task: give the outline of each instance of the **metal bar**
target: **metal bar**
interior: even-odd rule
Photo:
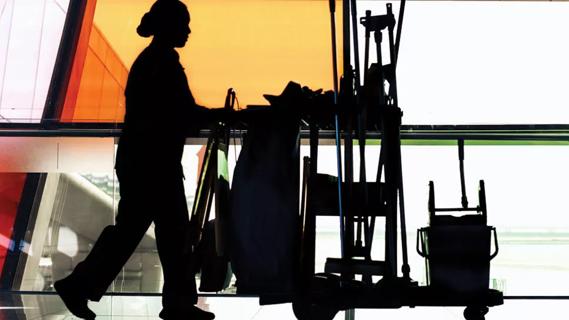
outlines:
[[[389,26],[388,30],[389,38],[389,43],[390,57],[393,70],[393,73],[390,85],[390,96],[392,100],[394,110],[393,120],[397,121],[396,128],[393,133],[395,141],[394,140],[395,161],[394,166],[396,167],[398,175],[397,178],[397,184],[399,204],[399,214],[401,233],[402,259],[402,271],[404,279],[410,279],[410,268],[408,260],[408,252],[406,228],[406,221],[404,201],[404,190],[402,170],[401,145],[401,117],[402,115],[398,106],[397,81],[396,71],[397,57],[397,53],[398,49],[395,42],[393,26]],[[387,15],[393,15],[392,6],[389,2],[387,5]],[[395,214],[395,219],[398,217]]]
[[[565,296],[561,295],[559,296],[544,296],[532,295],[528,295],[526,296],[504,296],[503,298],[506,300],[569,300],[569,296]]]
[[[405,8],[406,2],[406,0],[401,0],[399,13],[399,17],[397,23],[397,29],[395,47],[395,58],[394,69],[397,63],[400,45],[401,35],[404,17]]]
[[[352,200],[353,198],[353,142],[352,127],[353,117],[349,114],[344,117],[346,118],[344,132],[344,188],[343,197],[344,195],[343,204],[345,209],[344,212],[345,227],[344,242],[345,242],[344,249],[347,257],[353,257],[354,239],[354,209],[355,205]]]
[[[354,60],[355,78],[354,80],[356,93],[355,97],[355,101],[357,109],[357,135],[359,140],[360,162],[360,181],[364,184],[357,204],[352,207],[357,209],[355,213],[361,216],[365,210],[367,203],[367,186],[365,176],[365,132],[364,109],[362,105],[361,79],[360,68],[358,30],[357,1],[355,0],[351,0],[353,39],[354,45]],[[367,223],[367,219],[365,220],[366,226],[363,226],[363,222],[361,218],[357,223],[357,233],[356,246],[361,247],[362,245],[362,232],[367,232],[368,228]]]
[[[318,126],[314,123],[311,123],[309,128],[310,140],[310,174],[313,175],[317,174],[318,168],[318,156],[319,130]]]
[[[401,130],[424,130],[422,131],[431,130],[463,130],[465,131],[478,130],[512,131],[521,131],[525,130],[534,131],[549,131],[556,130],[569,131],[569,124],[499,124],[477,125],[455,125],[447,124],[445,125],[403,125]]]
[[[81,34],[83,20],[87,6],[87,0],[77,0],[75,1],[70,1],[65,21],[61,39],[47,96],[46,103],[42,117],[42,125],[49,127],[55,122],[59,121],[60,109],[63,106],[69,81],[79,38]]]
[[[368,238],[366,239],[366,243],[368,252],[368,256],[371,256],[371,252],[373,243],[373,238],[375,229],[376,217],[374,214],[370,219],[369,228]],[[380,155],[377,174],[376,177],[376,182],[379,183],[381,182],[382,173],[385,162],[384,157],[385,159],[385,154],[382,146],[382,150],[380,151]],[[377,195],[376,195],[379,199],[379,203],[383,203],[382,195],[381,193]]]
[[[481,131],[468,133],[451,131],[445,131],[436,133],[428,132],[427,133],[414,130],[410,130],[406,132],[402,129],[401,137],[402,141],[409,140],[437,140],[441,141],[450,140],[456,141],[458,137],[467,140],[490,141],[523,141],[546,142],[569,142],[569,133],[535,134],[529,134],[511,133],[505,134],[492,132],[488,133]],[[120,137],[121,129],[60,129],[54,130],[32,129],[0,129],[0,137],[97,137],[101,138],[106,137]],[[321,130],[319,137],[320,141],[330,140],[335,138],[335,131],[325,130]],[[367,140],[381,140],[383,135],[379,132],[367,131]],[[187,137],[190,139],[207,139],[210,134],[210,130],[202,130],[197,136]],[[305,140],[309,139],[309,130],[301,130],[301,139]],[[232,137],[240,138],[245,131],[232,131]]]
[[[390,97],[393,101],[393,105],[398,108],[398,97],[396,75],[397,55],[395,47],[394,38],[394,31],[392,25],[388,29],[388,37],[390,58],[393,71],[392,79],[389,84]],[[387,12],[389,16],[393,15],[392,7],[391,3],[387,3]]]
[[[559,295],[555,296],[539,295],[518,295],[514,296],[504,296],[504,300],[569,300],[569,295]],[[0,290],[3,294],[14,295],[26,295],[49,296],[56,296],[58,293],[51,291],[31,291],[9,290]],[[208,293],[199,293],[198,297],[208,297],[231,298],[258,298],[258,295],[244,294],[240,294]],[[103,296],[122,296],[145,297],[161,297],[162,293],[148,293],[126,292],[108,292]]]
[[[342,192],[339,184],[339,199],[344,198],[343,200],[344,230],[343,240],[344,244],[344,252],[342,257],[351,257],[354,245],[354,238],[353,211],[351,202],[353,178],[353,151],[352,128],[352,120],[350,115],[345,117],[344,126],[345,126],[344,139],[344,168],[345,190]],[[351,18],[350,9],[350,0],[343,0],[342,17],[343,35],[343,77],[340,94],[340,101],[343,108],[347,109],[353,107],[353,77],[351,63],[351,43],[350,22]]]
[[[352,203],[353,187],[353,117],[350,113],[345,116],[344,147],[344,171],[345,189],[343,193],[344,199],[345,232],[344,237],[344,246],[345,254],[349,257],[353,257],[354,239],[354,204]],[[357,26],[357,17],[352,17],[350,9],[354,10],[355,0],[343,0],[343,24],[344,68],[344,81],[341,87],[341,101],[343,109],[354,108],[353,76],[351,64],[351,51],[350,49],[351,43],[350,22]],[[356,64],[356,72],[359,73],[358,68]],[[356,89],[360,86],[356,83],[355,87]],[[357,35],[357,29],[354,29],[355,34]],[[353,38],[356,43],[358,38]],[[357,48],[355,48],[354,52],[357,52]],[[355,57],[359,62],[359,57]]]
[[[426,133],[447,132],[482,133],[504,133],[519,134],[523,132],[534,133],[546,133],[550,134],[559,133],[565,133],[569,134],[569,124],[524,124],[488,125],[454,125],[447,124],[443,125],[401,125],[401,132],[421,132]],[[118,134],[123,127],[123,123],[59,123],[49,128],[42,128],[40,124],[26,123],[0,123],[0,130],[34,130],[38,131],[77,130],[87,130],[91,131],[104,130],[114,130]],[[202,136],[208,136],[208,130],[202,130],[202,132],[207,132]],[[369,132],[373,135],[373,130]]]
[[[463,208],[468,208],[468,201],[466,193],[465,181],[464,164],[464,139],[458,139],[459,157],[459,165],[461,184],[461,203]]]
[[[356,98],[358,98],[360,94],[361,80],[360,68],[359,49],[358,25],[357,6],[357,0],[351,0],[351,7],[353,36],[354,48],[354,60],[355,80]]]
[[[435,208],[435,212],[475,212],[479,211],[479,208]]]
[[[304,159],[304,165],[301,204],[301,226],[300,235],[301,237],[299,266],[300,268],[300,284],[302,288],[307,288],[309,287],[314,275],[315,262],[314,258],[315,248],[315,216],[308,204],[309,200],[308,199],[309,194],[308,185],[309,177],[313,174],[309,172],[313,166],[310,158],[306,157]]]
[[[336,150],[338,181],[337,185],[338,191],[338,199],[340,226],[341,255],[343,259],[345,255],[344,240],[344,229],[345,231],[342,195],[342,158],[341,151],[340,128],[339,115],[337,112],[334,117],[335,131]],[[334,93],[334,104],[338,106],[338,95],[339,91],[338,84],[337,59],[336,25],[335,20],[335,0],[329,0],[330,7],[331,25],[333,60],[333,71]]]
[[[398,222],[397,213],[397,208],[398,196],[397,191],[399,176],[399,166],[395,146],[397,137],[395,135],[398,131],[393,122],[392,111],[388,111],[384,114],[382,124],[385,135],[385,145],[382,145],[382,154],[385,149],[385,198],[381,200],[385,202],[385,260],[387,264],[385,277],[397,277],[397,241],[398,237],[397,226]]]
[[[402,141],[409,140],[441,140],[439,141],[449,140],[456,141],[458,137],[467,140],[492,141],[514,141],[559,142],[569,142],[569,134],[542,135],[538,134],[502,134],[478,132],[474,133],[458,133],[450,131],[451,132],[433,133],[426,133],[414,131],[412,132],[403,132],[402,129],[401,138]],[[368,132],[367,135],[368,140],[383,140],[383,135],[378,132]],[[333,139],[334,135],[332,131],[322,131],[320,135],[320,140]],[[306,137],[308,135],[301,135],[302,137]]]
[[[364,69],[363,67],[364,75],[364,87],[367,83],[368,74],[369,58],[370,36],[371,33],[369,29],[370,28],[366,28],[365,37],[365,42],[364,63]],[[370,10],[366,10],[366,19],[370,20],[369,19],[371,16],[371,12]]]
[[[350,0],[343,0],[342,17],[343,35],[342,33],[343,41],[343,67],[344,79],[347,83],[351,84],[352,77],[351,72],[351,45],[350,22]],[[342,88],[345,89],[352,89],[350,88]]]
[[[399,199],[400,221],[401,234],[402,252],[402,272],[405,279],[410,279],[410,268],[408,260],[408,247],[407,243],[406,222],[406,218],[404,194],[403,173],[402,165],[401,148],[401,141],[400,132],[398,132],[397,141],[397,154],[399,167],[398,170],[399,175],[398,179],[399,189]]]

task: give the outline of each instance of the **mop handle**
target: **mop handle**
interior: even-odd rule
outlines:
[[[342,173],[341,147],[339,121],[339,116],[338,111],[335,115],[335,132],[336,148],[337,164],[338,180],[337,184],[338,194],[338,205],[340,224],[341,257],[345,258],[345,253],[344,234],[345,228],[342,195],[342,182],[343,180]],[[333,71],[334,99],[334,103],[337,108],[338,102],[338,94],[339,90],[338,88],[337,53],[336,31],[335,14],[335,0],[329,0],[330,8],[331,25],[332,45]]]

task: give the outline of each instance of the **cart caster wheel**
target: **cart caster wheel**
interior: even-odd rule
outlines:
[[[304,301],[296,301],[292,303],[293,311],[295,315],[298,320],[332,320],[338,312],[338,310],[330,307],[315,304]]]
[[[463,315],[466,320],[484,320],[485,316],[488,312],[489,311],[488,307],[484,306],[480,307],[481,306],[468,306],[464,311]]]

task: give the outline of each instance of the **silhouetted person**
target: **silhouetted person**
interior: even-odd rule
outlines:
[[[87,306],[87,300],[99,301],[127,261],[150,226],[154,222],[158,253],[163,267],[164,281],[162,298],[163,308],[160,314],[161,319],[213,319],[214,315],[196,307],[197,297],[194,275],[190,272],[189,260],[191,251],[188,213],[183,183],[181,160],[188,128],[195,128],[200,114],[205,114],[204,109],[196,104],[188,85],[187,79],[175,48],[184,46],[191,31],[189,27],[190,15],[185,5],[177,0],[158,0],[144,16],[137,30],[138,34],[144,37],[154,36],[152,42],[138,57],[132,66],[125,91],[126,101],[126,112],[123,131],[119,141],[116,164],[116,173],[120,183],[120,200],[115,225],[107,226],[84,261],[78,264],[69,276],[55,283],[55,289],[73,314],[84,319],[92,319],[96,316]]]

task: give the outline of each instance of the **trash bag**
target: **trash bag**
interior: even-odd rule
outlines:
[[[298,247],[299,199],[299,114],[288,109],[282,105],[248,123],[248,129],[234,173],[231,191],[231,224],[230,237],[232,269],[237,279],[237,292],[247,294],[284,294],[292,292]]]

